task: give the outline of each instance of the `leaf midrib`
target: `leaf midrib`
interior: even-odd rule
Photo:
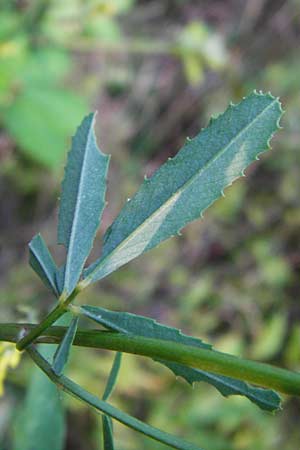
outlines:
[[[66,265],[66,269],[71,267],[70,260],[72,261],[72,257],[74,240],[74,236],[76,228],[77,219],[79,214],[81,203],[81,195],[78,196],[81,193],[83,180],[85,176],[85,170],[87,162],[86,154],[90,144],[91,136],[93,131],[93,127],[94,117],[93,117],[88,134],[87,141],[85,146],[84,155],[82,166],[77,193],[77,199],[74,214],[74,218],[72,224],[68,248]],[[69,276],[70,270],[66,270],[65,274],[64,289],[66,285],[66,280],[69,280]]]
[[[192,183],[196,177],[200,176],[203,172],[221,156],[226,152],[228,148],[232,145],[264,114],[278,101],[275,97],[272,102],[265,108],[244,128],[222,149],[210,160],[195,174],[184,183],[171,195],[169,199],[165,202],[157,209],[142,223],[130,234],[123,240],[102,260],[100,259],[99,265],[85,278],[85,282],[91,280],[94,273],[99,271],[105,263],[114,253],[118,251],[134,238],[140,231],[144,227],[157,215],[167,206],[171,203],[175,196],[178,195]]]

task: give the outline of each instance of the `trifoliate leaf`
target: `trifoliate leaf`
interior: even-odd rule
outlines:
[[[39,234],[33,238],[29,244],[30,257],[29,258],[29,264],[38,275],[46,286],[51,289],[55,296],[59,296],[56,280],[57,267],[41,235]]]
[[[223,189],[244,173],[244,169],[257,158],[259,154],[269,147],[269,141],[273,134],[279,127],[278,123],[282,113],[280,102],[269,94],[265,95],[254,92],[237,105],[230,105],[226,112],[210,122],[209,126],[193,139],[188,140],[176,157],[167,161],[150,179],[146,179],[132,200],[127,202],[114,222],[105,234],[101,257],[86,270],[84,275],[86,284],[101,279],[136,257],[156,246],[161,242],[177,233],[188,223],[201,216],[206,209],[223,193]]]
[[[160,324],[149,318],[128,313],[116,312],[111,311],[101,308],[89,306],[82,306],[80,310],[82,314],[109,329],[125,334],[130,334],[145,337],[173,341],[177,343],[209,349],[213,351],[212,346],[203,342],[199,339],[183,334],[180,330]],[[174,372],[175,376],[180,376],[192,385],[195,382],[205,381],[217,388],[223,396],[238,395],[244,396],[264,410],[274,411],[280,408],[280,398],[277,393],[271,390],[253,387],[246,382],[221,375],[215,374],[168,361],[162,360],[157,360]]]
[[[58,242],[66,247],[67,253],[64,276],[64,292],[69,295],[74,289],[80,277],[85,261],[91,250],[94,238],[97,231],[105,204],[106,177],[109,161],[109,156],[102,154],[97,145],[94,130],[95,114],[90,114],[83,121],[74,136],[65,171],[65,177],[62,186],[62,193],[59,213],[58,236]]]

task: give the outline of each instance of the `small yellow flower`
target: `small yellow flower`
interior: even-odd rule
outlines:
[[[16,349],[15,344],[11,343],[3,342],[0,345],[0,396],[2,396],[4,391],[4,382],[7,372],[9,368],[16,368],[20,361],[21,353]]]

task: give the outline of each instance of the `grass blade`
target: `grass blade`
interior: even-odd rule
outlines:
[[[57,349],[54,356],[53,361],[53,370],[55,374],[59,376],[61,375],[66,364],[68,360],[70,352],[77,329],[78,325],[79,317],[74,317],[71,322],[63,339]]]
[[[150,179],[146,179],[134,197],[127,202],[114,222],[105,234],[101,257],[84,272],[85,285],[101,279],[136,257],[156,246],[161,242],[176,234],[188,223],[200,217],[203,213],[216,199],[222,195],[225,188],[244,173],[244,169],[257,158],[259,154],[269,147],[270,138],[279,127],[278,123],[282,113],[280,102],[269,94],[265,95],[254,92],[237,105],[230,105],[226,112],[210,122],[209,126],[193,139],[188,140],[176,157],[167,161]]]
[[[64,275],[64,290],[67,295],[72,293],[80,277],[86,259],[90,253],[95,235],[99,226],[101,217],[105,204],[106,177],[109,161],[109,156],[103,154],[97,146],[94,130],[95,115],[91,114],[84,119],[73,138],[71,151],[69,152],[62,189],[62,193],[59,213],[58,236],[58,242],[66,247],[67,253]]]

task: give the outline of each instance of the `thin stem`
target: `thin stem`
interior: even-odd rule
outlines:
[[[65,298],[61,297],[56,307],[47,315],[45,319],[37,325],[32,328],[31,329],[28,334],[23,337],[17,342],[16,346],[19,351],[24,350],[39,336],[61,317],[66,312],[66,308],[74,299],[79,293],[80,289],[75,289],[69,297]]]
[[[121,411],[85,390],[68,378],[62,375],[58,376],[56,375],[49,364],[39,353],[35,348],[31,346],[27,348],[27,352],[33,360],[48,377],[61,389],[79,400],[80,400],[97,410],[110,416],[122,423],[140,432],[145,435],[179,450],[202,450],[195,445],[187,442],[168,433],[164,432],[141,421]]]
[[[66,312],[62,304],[58,304],[46,317],[42,322],[30,329],[29,333],[23,337],[17,342],[16,347],[19,351],[26,349],[28,345],[29,345],[39,336],[46,330],[60,317]]]
[[[300,396],[300,374],[264,363],[243,359],[223,353],[192,346],[188,346],[169,341],[157,339],[152,339],[112,332],[93,330],[78,330],[74,340],[75,345],[87,347],[100,348],[145,356],[157,359],[163,359],[214,373],[223,375],[253,383],[266,388],[271,388],[283,393]],[[11,324],[3,324],[0,328],[0,341],[16,342],[22,329],[32,330],[33,325]],[[60,343],[66,331],[66,327],[52,327],[36,340],[40,343]]]

